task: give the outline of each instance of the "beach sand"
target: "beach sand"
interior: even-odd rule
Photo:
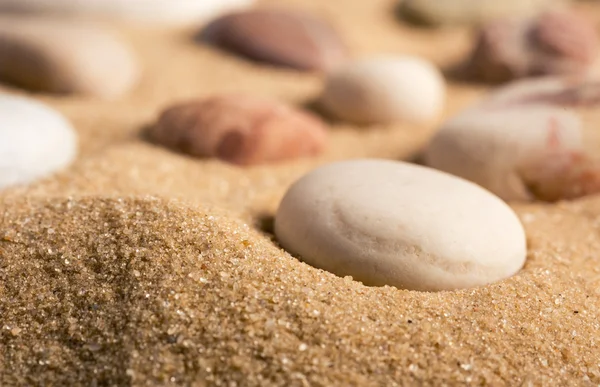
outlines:
[[[140,84],[130,95],[115,101],[34,95],[70,117],[80,136],[80,155],[72,168],[26,187],[11,188],[0,193],[0,385],[58,385],[329,386],[459,385],[512,386],[597,386],[600,378],[600,195],[558,205],[511,203],[526,228],[529,247],[528,261],[522,271],[512,278],[481,288],[435,293],[414,292],[388,287],[375,288],[310,267],[279,248],[272,233],[272,218],[285,191],[294,180],[316,166],[334,160],[362,157],[410,159],[416,156],[436,128],[401,124],[366,128],[333,122],[331,148],[320,158],[243,169],[213,160],[193,159],[144,142],[142,131],[170,103],[226,91],[242,91],[309,106],[321,88],[323,77],[256,64],[192,42],[197,28],[176,29],[118,26],[126,40],[132,44],[146,72]],[[471,36],[467,29],[423,30],[401,25],[393,15],[394,1],[332,0],[274,0],[261,3],[303,7],[329,19],[344,34],[355,57],[383,54],[419,54],[446,68],[462,58],[468,50]],[[451,82],[446,117],[485,95],[485,87]],[[588,147],[598,149],[600,138],[590,125]],[[600,22],[600,5],[580,5]],[[599,113],[587,111],[588,121],[600,123]],[[3,91],[22,93],[4,86]]]

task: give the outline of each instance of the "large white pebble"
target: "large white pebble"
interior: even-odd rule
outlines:
[[[300,179],[289,189],[280,206],[275,219],[275,232],[282,246],[309,264],[342,276],[348,275],[368,285],[389,285],[413,290],[434,291],[465,288],[488,284],[512,276],[523,266],[526,256],[526,241],[524,231],[516,215],[503,201],[477,185],[451,175],[420,166],[394,161],[366,159],[333,163],[317,169]]]
[[[426,123],[438,117],[444,107],[446,90],[444,78],[438,69],[431,63],[421,58],[408,56],[382,57],[362,60],[348,64],[329,76],[319,102],[324,109],[336,117],[353,123],[366,124],[386,123],[400,121],[415,123]]]
[[[489,101],[463,112],[447,121],[433,138],[424,153],[425,163],[429,166],[461,177],[479,184],[505,200],[531,200],[532,196],[528,189],[526,173],[530,165],[534,164],[548,155],[552,142],[556,142],[562,151],[575,154],[583,150],[581,121],[575,113],[564,109],[542,105],[532,105],[496,106]]]
[[[248,6],[255,0],[0,0],[0,11],[20,11],[36,13],[45,13],[80,16],[147,23],[187,24],[193,22],[204,21],[228,11]]]
[[[50,108],[38,102],[20,97],[0,94],[0,189],[15,185],[28,183],[53,173],[69,165],[76,156],[77,148],[77,141],[75,132],[69,123],[62,115]]]

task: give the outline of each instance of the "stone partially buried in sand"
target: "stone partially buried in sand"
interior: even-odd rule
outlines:
[[[342,40],[333,27],[324,21],[312,15],[299,11],[276,9],[258,9],[228,14],[210,23],[199,35],[199,39],[232,52],[260,62],[302,70],[316,70],[327,71],[337,67],[346,60],[348,55],[346,47]]]
[[[133,87],[139,76],[139,69],[133,54],[123,41],[106,30],[96,26],[81,23],[32,17],[0,16],[0,81],[33,91],[66,94],[78,94],[110,99],[118,97]]]
[[[434,291],[468,288],[487,284],[507,278],[515,274],[524,265],[526,254],[526,242],[523,228],[514,212],[496,196],[468,181],[424,167],[400,162],[381,160],[355,160],[335,163],[318,168],[296,182],[286,194],[275,217],[275,233],[281,245],[307,263],[341,276],[351,276],[367,285],[390,285],[411,290]]]
[[[420,124],[431,122],[439,116],[444,106],[446,91],[444,78],[438,69],[425,59],[409,56],[367,58],[350,63],[329,75],[318,102],[326,112],[339,119],[358,124],[375,124],[397,122],[407,122]]]
[[[194,22],[204,21],[228,11],[249,6],[255,0],[0,0],[0,11],[12,11],[64,15],[70,15],[80,17],[98,18],[146,23],[187,24]]]
[[[583,151],[581,119],[574,113],[559,107],[532,103],[512,104],[506,100],[492,97],[483,103],[467,110],[446,122],[432,140],[424,154],[425,163],[430,166],[475,182],[506,200],[527,200],[536,199],[550,201],[569,199],[600,192],[600,164]]]
[[[15,96],[0,94],[0,189],[15,185],[29,183],[53,173],[69,165],[76,156],[77,146],[76,134],[68,121],[57,112],[39,102]]]
[[[158,121],[149,131],[149,137],[154,142],[187,154],[200,157],[216,157],[228,162],[241,165],[261,164],[317,155],[324,149],[327,139],[327,130],[323,122],[315,116],[280,102],[243,95],[222,95],[175,105],[165,110]]]
[[[434,26],[460,24],[478,24],[498,18],[533,15],[564,2],[560,0],[448,0],[402,0],[399,4],[399,10],[400,16],[407,20],[421,24]]]
[[[479,33],[475,47],[464,69],[465,75],[473,79],[494,83],[504,82],[519,78],[544,75],[553,75],[586,76],[597,71],[599,48],[599,42],[596,29],[592,22],[581,15],[569,10],[553,10],[541,14],[533,18],[511,18],[493,21],[483,26]]]

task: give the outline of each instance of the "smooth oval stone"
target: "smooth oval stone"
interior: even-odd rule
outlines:
[[[469,109],[446,122],[432,140],[424,153],[425,163],[429,166],[465,178],[482,186],[506,200],[530,200],[534,198],[553,201],[561,198],[543,192],[555,192],[556,181],[563,181],[568,174],[570,180],[582,179],[581,184],[587,184],[585,175],[580,173],[582,166],[579,160],[584,154],[582,140],[582,125],[578,115],[561,108],[542,105],[494,105],[489,101],[473,108]]]
[[[235,164],[248,165],[273,162],[317,155],[324,149],[327,138],[327,131],[323,122],[315,116],[279,102],[242,95],[222,95],[180,104],[168,108],[161,115],[157,123],[150,130],[149,135],[154,142],[181,152],[200,157],[216,157]]]
[[[534,18],[514,18],[493,21],[482,27],[465,71],[471,78],[487,82],[504,82],[519,78],[544,75],[559,75],[586,76],[594,72],[597,63],[599,42],[595,26],[583,16],[567,10],[556,10],[543,13]]]
[[[131,89],[139,77],[139,69],[131,51],[120,39],[103,29],[95,26],[79,23],[30,17],[12,17],[2,16],[0,20],[0,81],[30,90],[63,94],[77,94],[108,98],[118,97]]]
[[[319,101],[322,107],[334,117],[357,124],[373,124],[400,121],[415,123],[426,123],[435,119],[440,115],[445,103],[445,82],[439,70],[431,63],[421,58],[408,56],[385,57],[366,59],[347,64],[329,76]]]
[[[401,0],[399,9],[401,16],[406,19],[416,23],[434,26],[458,24],[465,24],[469,25],[478,24],[495,19],[509,17],[533,15],[563,2],[559,0],[504,0],[500,1],[494,0]]]
[[[411,290],[434,291],[458,289],[484,285],[510,277],[524,265],[526,254],[526,243],[524,231],[518,219],[511,209],[498,198],[480,187],[465,180],[424,167],[401,162],[368,159],[333,163],[314,170],[291,186],[282,201],[275,218],[275,233],[281,245],[307,263],[340,276],[351,276],[367,285],[389,285]]]
[[[53,173],[64,168],[70,164],[76,156],[77,148],[77,141],[75,132],[69,123],[62,115],[50,108],[38,102],[24,98],[0,93],[0,189],[15,185],[29,183]]]
[[[200,39],[227,50],[254,60],[271,64],[302,70],[318,70],[323,71],[330,70],[338,66],[346,60],[348,55],[346,47],[337,33],[329,24],[309,14],[298,11],[275,9],[256,9],[226,15],[210,23],[200,34]]]
[[[221,14],[236,9],[246,7],[252,4],[255,0],[0,0],[0,11],[9,12],[22,12],[46,14],[67,15],[82,17],[147,23],[185,24],[208,20]]]

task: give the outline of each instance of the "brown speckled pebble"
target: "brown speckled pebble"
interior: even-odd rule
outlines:
[[[260,164],[315,155],[321,152],[325,145],[327,136],[326,127],[317,117],[279,102],[242,95],[222,95],[180,104],[170,107],[163,112],[158,121],[149,131],[149,136],[154,142],[191,155],[201,157],[216,157],[235,164],[243,165]]]
[[[214,21],[203,30],[199,38],[220,47],[251,59],[275,65],[289,67],[301,70],[331,70],[346,60],[347,56],[346,47],[334,29],[324,21],[312,15],[297,11],[273,9],[259,9],[229,14]]]
[[[544,12],[536,18],[528,19],[522,18],[504,19],[491,22],[481,28],[473,53],[465,69],[468,76],[478,80],[494,83],[509,81],[513,79],[539,75],[559,75],[586,76],[592,72],[598,56],[598,38],[593,24],[582,15],[566,10]]]

